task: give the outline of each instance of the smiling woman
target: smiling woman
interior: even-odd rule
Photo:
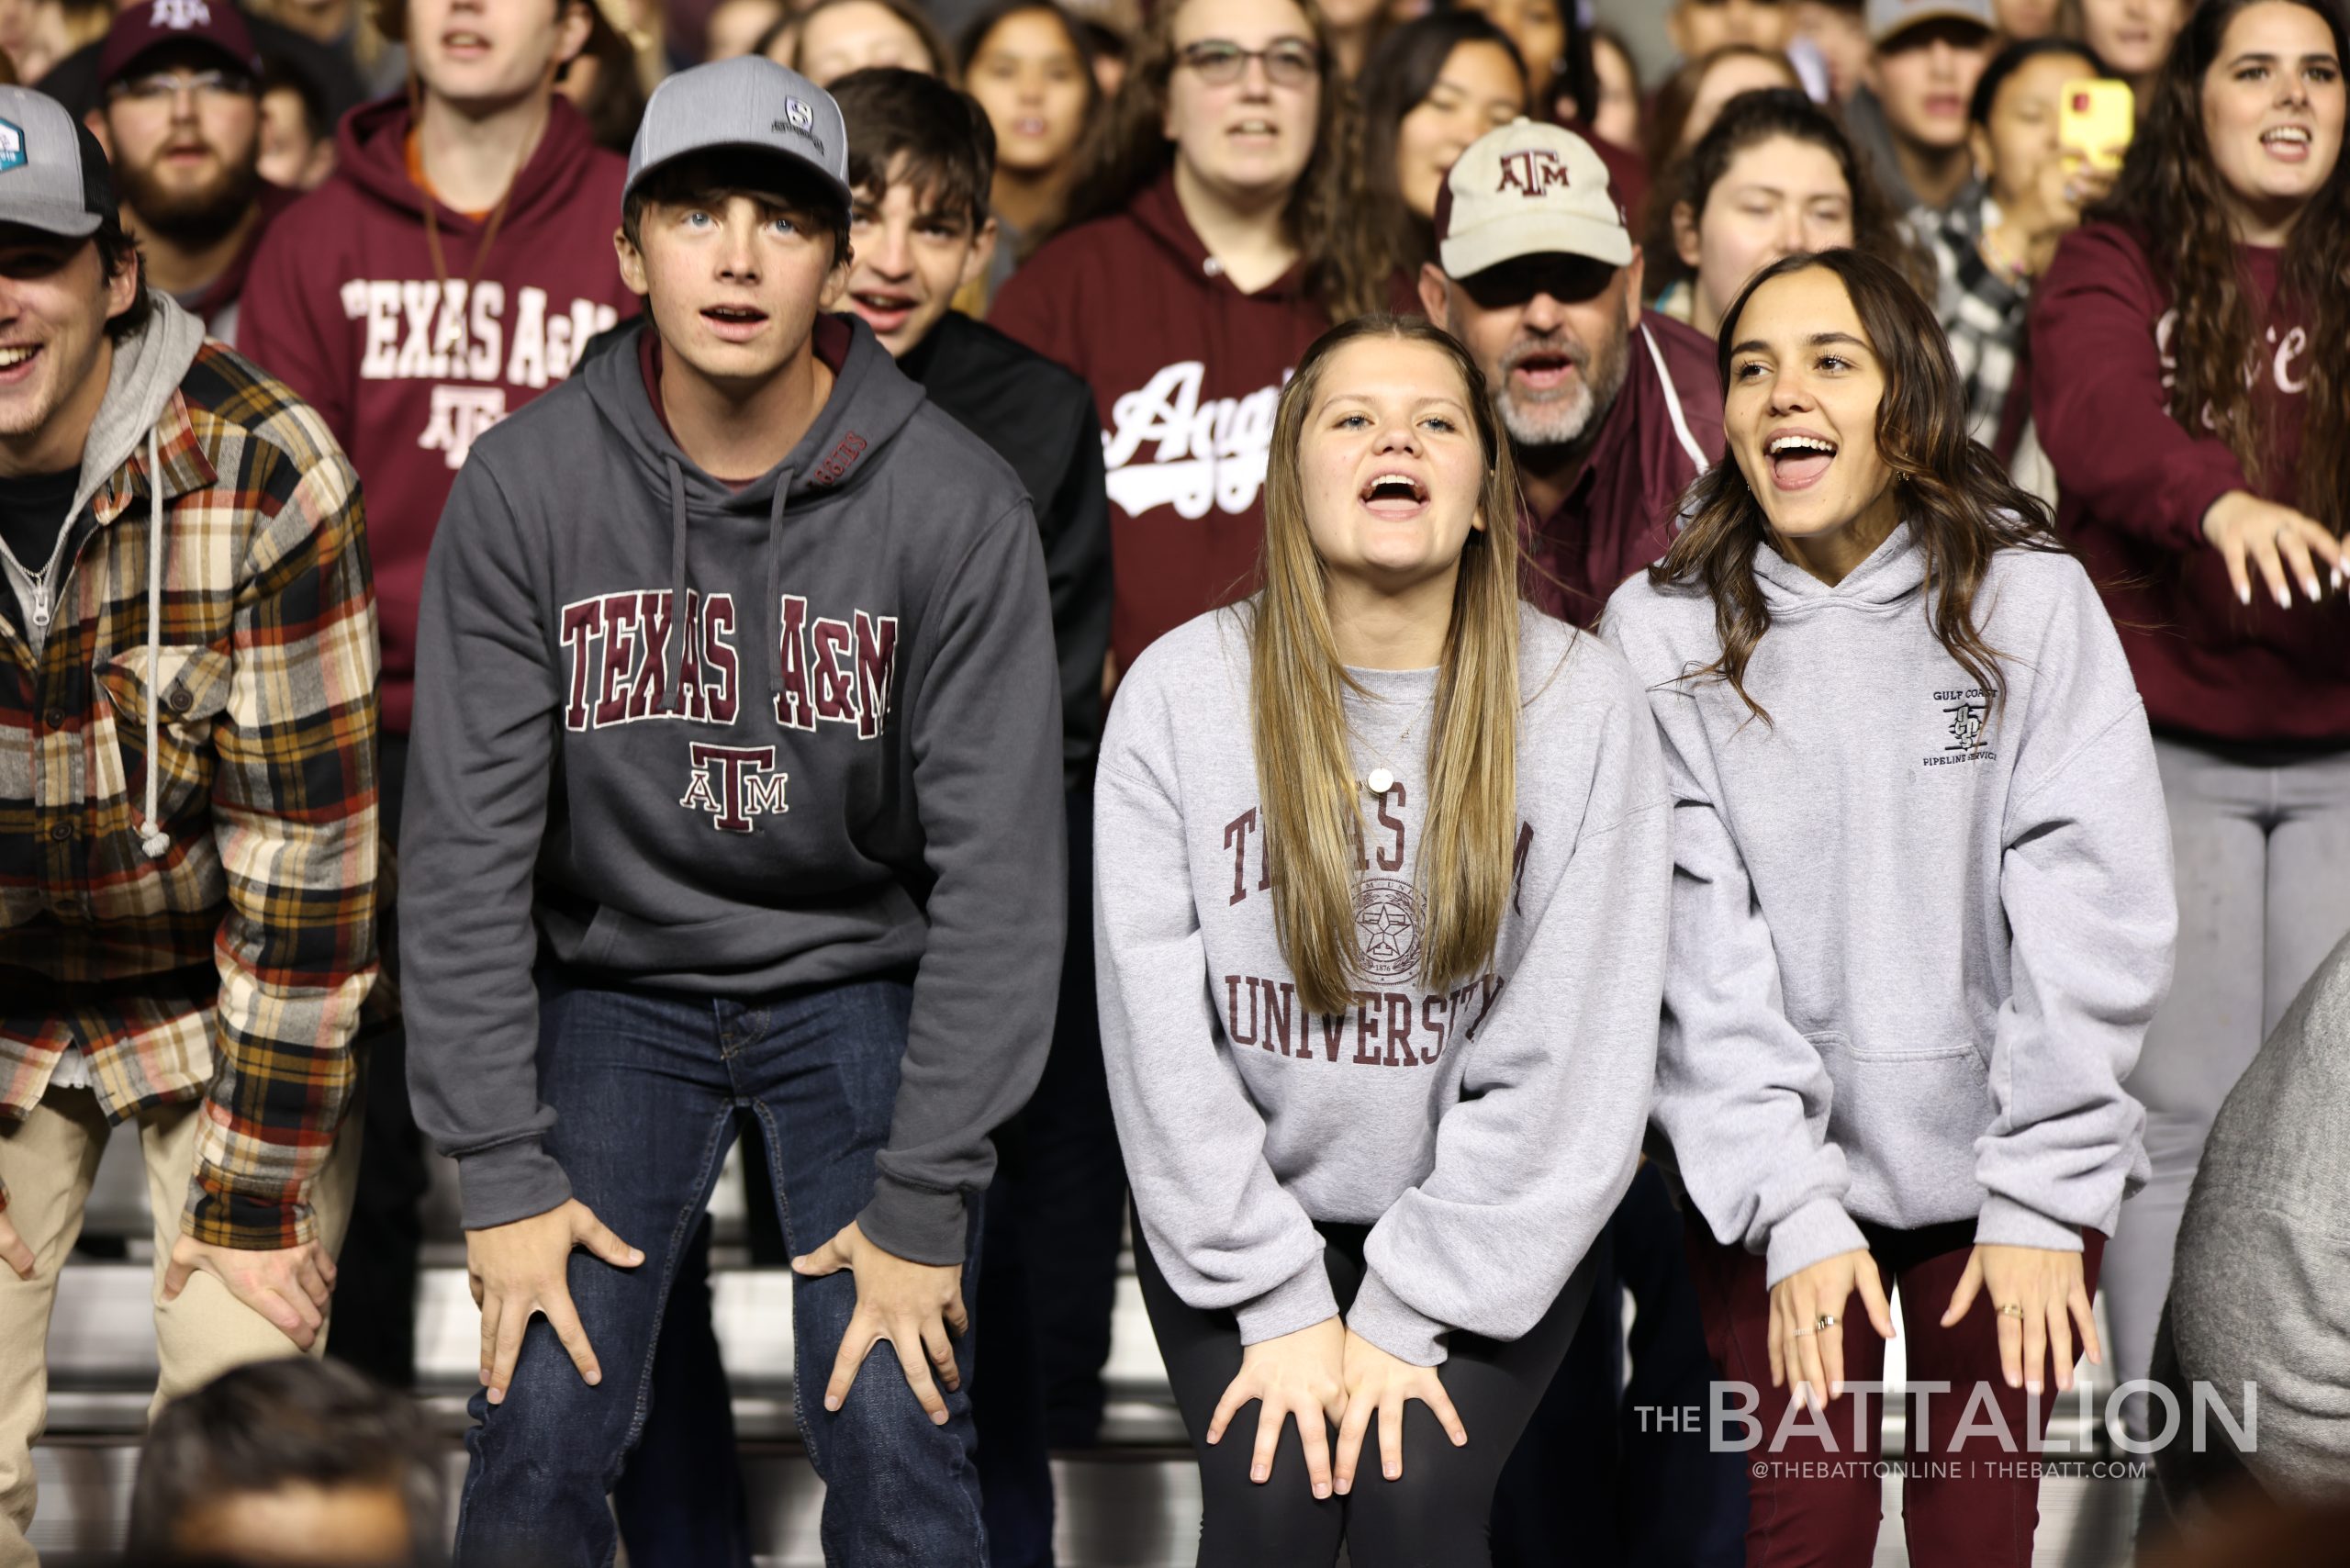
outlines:
[[[2138,1107],[2121,1087],[2167,980],[2173,930],[2162,799],[2145,717],[2114,631],[2086,573],[1966,430],[1958,378],[1930,309],[1892,267],[1846,249],[1784,259],[1762,271],[1728,310],[1718,339],[1729,453],[1690,492],[1691,518],[1662,564],[1617,590],[1603,624],[1651,692],[1675,797],[1673,934],[1653,1115],[1684,1185],[1708,1346],[1726,1378],[1762,1367],[1816,1413],[1813,1426],[1780,1425],[1772,1452],[1798,1462],[1752,1466],[1750,1547],[1840,1565],[1870,1561],[1880,1518],[1875,1493],[1826,1481],[1838,1434],[1874,1427],[1845,1383],[1878,1380],[1897,1284],[1910,1372],[1993,1402],[1999,1440],[1913,1422],[1911,1458],[1928,1462],[1904,1498],[1910,1561],[1923,1568],[2026,1568],[2038,1484],[2028,1469],[1971,1462],[2045,1428],[2047,1381],[2071,1388],[2076,1342],[2100,1357],[2091,1310],[2102,1244],[2144,1168]]]
[[[1097,781],[1097,944],[1105,1063],[1136,1204],[1136,1257],[1146,1304],[1200,1463],[1204,1506],[1198,1561],[1223,1568],[1327,1568],[1343,1547],[1357,1568],[1483,1568],[1495,1480],[1573,1334],[1592,1289],[1585,1253],[1630,1180],[1650,1075],[1662,969],[1668,812],[1647,704],[1612,650],[1519,602],[1510,447],[1467,352],[1424,320],[1374,315],[1329,331],[1305,353],[1275,416],[1261,594],[1178,627],[1137,662],[1112,712]]]
[[[2344,24],[2338,6],[2298,0],[2211,0],[2195,11],[2149,93],[2144,121],[2109,201],[2062,242],[2032,300],[2032,412],[2062,489],[2061,523],[2101,580],[2155,724],[2189,939],[2132,1089],[2147,1105],[2154,1179],[2116,1238],[2109,1310],[2126,1379],[2144,1373],[2165,1296],[2176,1231],[2212,1116],[2293,996],[2350,924],[2350,600],[2342,590],[2343,538],[2350,515],[2350,294],[2341,277],[2350,241],[2350,160],[2345,160]]]

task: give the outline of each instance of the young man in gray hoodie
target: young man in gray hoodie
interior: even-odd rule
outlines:
[[[636,1435],[662,1304],[743,1108],[758,1116],[794,1266],[797,1399],[811,1458],[829,1487],[822,1532],[828,1562],[950,1568],[984,1562],[968,1391],[973,1359],[966,1299],[993,1128],[1026,1097],[1051,1035],[1063,925],[1059,699],[1038,532],[1016,476],[903,377],[865,325],[830,314],[847,274],[845,138],[833,100],[793,73],[752,57],[675,75],[653,96],[632,153],[617,252],[649,324],[476,443],[435,536],[421,613],[403,956],[418,1121],[461,1165],[470,1269],[483,1314],[481,1394],[458,1540],[461,1561],[601,1564],[614,1550],[605,1492]],[[858,1373],[883,1338],[895,1359]]]
[[[34,1486],[30,1448],[44,1422],[46,1332],[105,1142],[122,1123],[136,1124],[152,1212],[160,1404],[242,1362],[323,1349],[336,1250],[351,1205],[357,1141],[343,1130],[359,1073],[353,1047],[375,978],[376,634],[356,476],[317,415],[147,283],[96,140],[50,97],[0,86],[0,1568],[28,1568]]]

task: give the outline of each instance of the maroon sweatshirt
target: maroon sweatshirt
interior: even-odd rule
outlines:
[[[2122,639],[2151,721],[2157,728],[2228,742],[2350,745],[2350,605],[2342,595],[2279,610],[2255,571],[2252,604],[2241,604],[2201,525],[2205,510],[2226,491],[2243,489],[2297,507],[2311,346],[2305,310],[2277,295],[2280,252],[2268,247],[2239,247],[2248,289],[2266,318],[2261,355],[2249,369],[2274,436],[2262,483],[2255,487],[2221,440],[2188,430],[2166,411],[2177,314],[2143,246],[2131,230],[2100,222],[2067,236],[2035,293],[2031,317],[2032,406],[2040,437],[2060,480],[2059,528],[2089,566]]]
[[[1656,311],[1644,311],[1626,345],[1628,360],[1623,386],[1607,412],[1577,481],[1556,512],[1522,518],[1526,596],[1545,611],[1580,625],[1592,626],[1617,586],[1661,558],[1671,544],[1678,501],[1701,470],[1721,460],[1724,451],[1723,406],[1714,340]]]
[[[1276,404],[1282,386],[1308,346],[1331,326],[1326,312],[1302,289],[1297,271],[1254,294],[1244,294],[1228,280],[1182,214],[1169,174],[1141,193],[1124,212],[1080,226],[1049,241],[1002,287],[990,311],[989,323],[1084,377],[1097,398],[1111,506],[1113,577],[1112,650],[1125,669],[1152,640],[1193,617],[1253,592],[1263,530],[1262,493]]]
[[[409,177],[406,151],[411,115],[405,101],[386,100],[355,109],[340,127],[337,173],[271,227],[243,289],[238,346],[317,409],[352,460],[364,487],[383,648],[382,721],[386,731],[405,735],[409,726],[416,624],[428,549],[458,468],[481,431],[562,379],[588,339],[638,308],[619,276],[610,241],[620,215],[624,161],[595,146],[584,118],[557,97],[541,142],[520,174],[486,258],[479,252],[484,224],[441,204],[435,209],[446,279],[437,277],[424,227],[423,195]]]

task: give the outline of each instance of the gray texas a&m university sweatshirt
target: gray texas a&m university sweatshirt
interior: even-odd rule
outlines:
[[[1427,711],[1438,671],[1353,671],[1371,694],[1346,699],[1361,776],[1386,766],[1399,782],[1382,800],[1365,795],[1355,911],[1363,960],[1350,1008],[1325,1017],[1302,1005],[1277,939],[1251,735],[1246,606],[1196,618],[1147,648],[1119,688],[1096,782],[1096,951],[1103,1040],[1113,1106],[1144,1233],[1172,1289],[1193,1308],[1234,1310],[1247,1344],[1292,1332],[1335,1315],[1315,1222],[1370,1225],[1366,1273],[1348,1320],[1367,1340],[1417,1365],[1441,1362],[1449,1329],[1512,1340],[1546,1312],[1628,1186],[1649,1107],[1669,908],[1668,806],[1648,703],[1618,655],[1593,637],[1524,608],[1515,879],[1494,953],[1482,972],[1422,986],[1415,857],[1425,841]]]

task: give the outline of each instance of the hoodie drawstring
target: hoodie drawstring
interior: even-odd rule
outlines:
[[[164,563],[164,512],[158,426],[151,425],[148,439],[148,480],[151,496],[149,547],[147,696],[145,727],[146,753],[144,813],[139,827],[141,851],[151,859],[162,860],[171,848],[171,838],[158,822],[159,794],[158,764],[160,691],[157,688],[161,653],[162,583]]]
[[[688,516],[682,468],[675,457],[664,454],[670,491],[672,531],[672,582],[671,626],[676,634],[676,646],[670,655],[666,675],[666,697],[668,711],[685,713],[682,682],[683,646],[687,638],[698,636],[698,621],[690,614],[688,600]]]
[[[777,475],[769,518],[767,606],[772,622],[766,657],[769,677],[770,694],[780,712],[784,627],[780,591],[783,577],[783,551],[782,528],[788,494],[793,479],[792,471],[786,467]]]

